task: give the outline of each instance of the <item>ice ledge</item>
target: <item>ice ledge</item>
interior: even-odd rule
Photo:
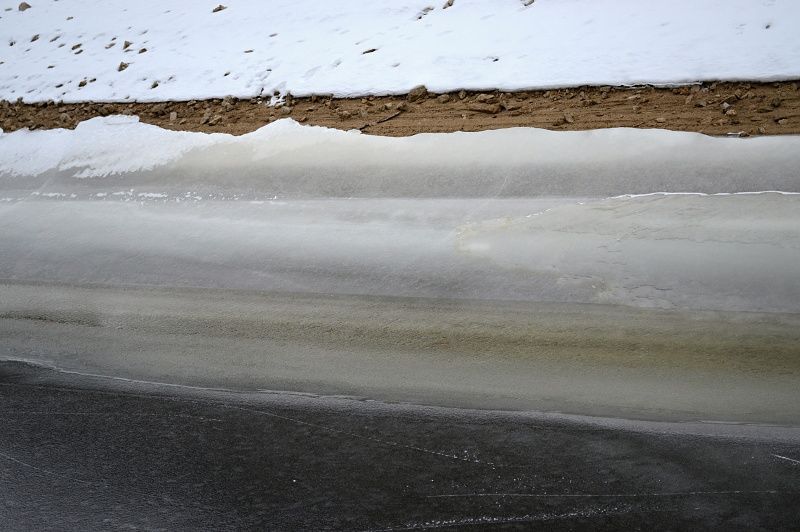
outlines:
[[[661,192],[738,192],[758,190],[800,191],[795,169],[800,167],[800,136],[745,138],[715,138],[696,133],[622,128],[582,131],[560,132],[531,128],[518,128],[478,132],[432,133],[399,138],[369,136],[356,132],[301,125],[291,119],[282,119],[243,136],[172,131],[139,122],[137,117],[111,116],[83,121],[75,130],[21,131],[0,135],[0,189],[40,189],[46,183],[66,189],[91,179],[94,187],[114,176],[113,186],[169,185],[179,179],[185,186],[257,190],[271,195],[341,197],[450,197],[607,196]]]

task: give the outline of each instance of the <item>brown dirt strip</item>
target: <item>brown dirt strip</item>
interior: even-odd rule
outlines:
[[[305,124],[348,130],[357,128],[370,135],[401,136],[432,132],[476,131],[514,127],[534,127],[555,130],[584,130],[614,127],[650,128],[698,132],[713,135],[737,134],[748,135],[800,134],[800,93],[798,80],[775,83],[710,83],[672,88],[636,87],[582,87],[557,90],[508,93],[463,91],[449,94],[434,94],[415,89],[409,95],[342,99],[320,96],[305,98],[287,97],[284,105],[270,106],[259,99],[241,100],[230,98],[201,101],[148,103],[106,103],[92,102],[73,104],[46,102],[31,104],[0,102],[0,128],[7,132],[23,129],[74,128],[79,122],[94,117],[115,114],[138,115],[142,121],[175,130],[228,133],[238,135],[253,131],[274,120],[289,117]]]

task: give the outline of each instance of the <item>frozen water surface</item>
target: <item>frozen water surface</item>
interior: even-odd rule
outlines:
[[[662,131],[613,130],[565,133],[526,129],[388,139],[279,122],[242,137],[167,132],[124,117],[89,120],[74,131],[17,132],[0,136],[0,268],[6,357],[42,361],[69,369],[172,382],[361,394],[386,399],[612,414],[635,402],[633,416],[683,418],[698,408],[711,418],[797,422],[796,387],[800,302],[800,141],[797,137],[741,139]],[[743,406],[732,393],[744,386],[750,403]]]

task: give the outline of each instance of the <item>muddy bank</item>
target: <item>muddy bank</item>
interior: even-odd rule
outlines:
[[[358,129],[372,135],[401,136],[430,132],[476,131],[515,127],[534,127],[555,130],[583,130],[615,127],[652,128],[698,132],[714,135],[736,134],[751,135],[800,134],[800,86],[797,81],[774,83],[709,83],[673,88],[635,87],[582,87],[558,90],[509,93],[464,91],[448,94],[432,94],[422,90],[401,96],[336,99],[324,96],[305,98],[288,97],[283,105],[271,106],[259,99],[239,100],[229,98],[203,101],[149,103],[101,103],[64,104],[53,102],[30,104],[0,102],[0,128],[7,132],[23,129],[74,128],[79,122],[98,116],[117,114],[138,115],[142,121],[175,130],[228,133],[238,135],[253,131],[274,120],[289,117],[305,124],[349,130]]]

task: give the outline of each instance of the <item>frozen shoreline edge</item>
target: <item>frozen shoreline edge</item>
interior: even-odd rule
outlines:
[[[23,359],[0,359],[0,364],[17,363],[51,372],[55,375],[45,379],[57,381],[68,380],[64,385],[81,389],[122,391],[135,394],[141,393],[156,394],[170,397],[220,401],[225,403],[272,404],[290,404],[339,410],[373,410],[408,413],[433,417],[462,418],[518,418],[639,433],[692,436],[714,438],[791,443],[800,443],[800,424],[781,424],[710,420],[690,421],[664,421],[570,414],[556,411],[510,410],[445,406],[381,400],[364,397],[340,395],[328,395],[289,390],[242,390],[202,387],[132,379],[110,375],[86,373],[64,369],[51,364]]]

